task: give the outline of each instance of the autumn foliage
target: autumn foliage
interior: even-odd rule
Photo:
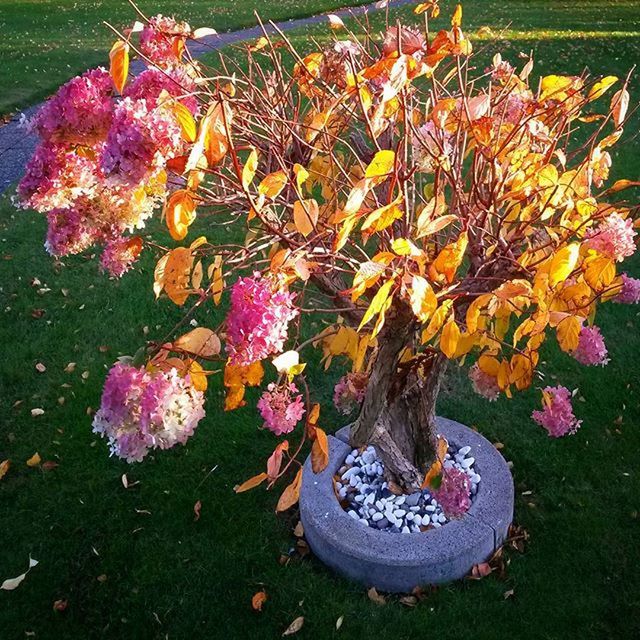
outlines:
[[[110,376],[96,430],[107,435],[118,456],[137,438],[146,443],[130,457],[139,460],[149,448],[184,441],[201,415],[200,400],[209,376],[221,370],[228,411],[245,405],[245,390],[269,380],[257,405],[264,426],[278,436],[297,433],[296,445],[280,439],[263,472],[236,488],[240,492],[287,474],[294,478],[280,499],[278,510],[295,504],[301,481],[301,455],[309,441],[315,471],[327,465],[328,446],[316,394],[305,379],[305,350],[322,349],[324,366],[348,366],[333,396],[340,411],[360,410],[351,434],[354,445],[376,444],[389,477],[408,490],[441,473],[434,421],[438,385],[448,361],[467,365],[474,390],[489,400],[540,385],[540,349],[549,338],[584,365],[605,365],[608,351],[596,323],[599,302],[639,302],[640,282],[620,271],[620,263],[634,253],[638,208],[621,197],[632,181],[609,182],[610,152],[623,134],[630,99],[625,78],[551,75],[535,78],[532,58],[516,67],[496,53],[489,68],[480,68],[462,26],[462,9],[436,31],[438,2],[417,5],[419,27],[398,24],[392,15],[382,35],[360,23],[353,33],[337,18],[330,19],[331,38],[323,48],[299,52],[281,32],[263,37],[206,69],[189,57],[188,42],[199,35],[187,25],[160,16],[123,33],[111,50],[111,69],[91,71],[65,85],[30,123],[43,139],[18,190],[22,203],[49,216],[48,251],[61,257],[103,244],[102,268],[118,277],[133,265],[142,249],[157,254],[153,291],[185,309],[185,319],[200,306],[230,304],[225,323],[184,333],[177,326],[169,339],[153,343]],[[542,408],[532,416],[553,437],[575,432],[579,425],[566,388],[544,386]],[[147,247],[134,232],[159,211],[177,248]],[[132,78],[127,71],[132,53],[146,61],[147,70]],[[326,322],[320,334],[310,331],[309,313]],[[144,391],[151,383],[162,386],[162,397]],[[142,416],[137,398],[150,398]],[[204,235],[191,238],[195,222]]]

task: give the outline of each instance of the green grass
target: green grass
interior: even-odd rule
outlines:
[[[0,60],[0,85],[3,89],[0,95],[0,116],[44,99],[60,85],[74,75],[108,60],[108,51],[116,36],[102,23],[106,20],[118,28],[130,26],[137,17],[127,0],[1,0],[0,5]],[[173,15],[190,23],[192,27],[206,26],[215,28],[219,32],[234,30],[256,25],[254,11],[258,11],[265,20],[283,20],[316,14],[340,7],[361,4],[364,0],[280,0],[269,5],[253,0],[243,1],[227,0],[141,0],[137,4],[146,15]]]
[[[512,555],[505,583],[495,577],[442,587],[412,610],[394,601],[381,608],[370,602],[362,589],[335,576],[312,557],[280,565],[277,559],[294,545],[290,522],[272,514],[278,494],[259,490],[235,496],[233,486],[256,472],[274,445],[273,435],[257,430],[259,422],[251,397],[246,408],[226,415],[220,410],[221,388],[214,379],[208,394],[208,414],[187,446],[150,456],[146,463],[130,466],[107,457],[106,444],[92,435],[87,409],[98,406],[104,373],[119,353],[133,353],[146,339],[158,339],[180,312],[167,300],[155,303],[150,289],[153,259],[148,255],[134,273],[115,283],[97,275],[96,261],[81,256],[57,265],[42,250],[43,220],[34,214],[14,211],[7,200],[0,204],[0,343],[4,348],[0,366],[0,460],[11,457],[12,467],[0,484],[0,581],[24,572],[30,554],[41,562],[15,592],[0,592],[0,638],[13,640],[35,632],[35,638],[277,638],[297,615],[306,617],[298,638],[475,639],[637,638],[640,633],[639,527],[640,487],[637,457],[640,450],[640,318],[637,307],[606,305],[597,319],[606,337],[612,361],[606,368],[583,368],[551,346],[543,356],[559,380],[580,390],[576,411],[585,423],[575,437],[551,441],[528,417],[539,396],[535,390],[490,404],[476,400],[462,374],[453,370],[439,413],[475,426],[491,440],[505,443],[504,455],[512,462],[517,491],[516,519],[531,535],[525,555]],[[473,27],[512,23],[499,46],[484,41],[487,59],[498,49],[515,62],[519,51],[535,50],[539,73],[592,71],[622,75],[640,57],[632,2],[549,3],[534,1],[468,3],[464,17]],[[639,178],[638,142],[617,149],[615,177]],[[35,452],[60,466],[48,472],[26,466],[25,461]],[[251,611],[250,597],[263,586],[270,597],[261,614]],[[219,313],[210,306],[196,317],[201,324],[212,325]],[[326,397],[331,391],[331,380],[317,372],[314,379]],[[322,422],[329,430],[342,425],[329,411]],[[51,609],[55,600],[68,599],[68,610],[58,614]],[[194,523],[193,505],[202,500],[202,518]],[[78,363],[73,374],[62,371],[71,360]],[[29,415],[35,406],[46,409],[42,417]],[[126,490],[120,480],[125,472],[132,486]],[[344,615],[342,630],[335,632],[335,621]],[[47,365],[44,374],[34,370],[37,362]],[[515,596],[505,600],[503,594],[512,588]],[[638,259],[630,269],[640,276]]]

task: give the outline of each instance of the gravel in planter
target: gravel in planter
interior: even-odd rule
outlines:
[[[440,528],[449,521],[440,505],[427,489],[408,495],[396,495],[390,491],[384,477],[384,467],[372,445],[361,451],[354,449],[346,458],[336,477],[335,487],[343,505],[349,516],[367,526],[392,533],[407,533],[424,531],[430,528]],[[445,468],[455,467],[468,475],[472,500],[477,492],[481,477],[474,469],[474,457],[468,457],[471,448],[467,446],[457,448],[449,446],[444,463]]]

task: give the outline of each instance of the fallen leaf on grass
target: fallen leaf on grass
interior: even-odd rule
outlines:
[[[0,589],[7,590],[13,590],[17,588],[22,582],[25,578],[28,572],[34,567],[38,564],[38,561],[33,559],[29,555],[29,566],[26,572],[14,578],[5,580],[0,587]]]
[[[37,417],[42,415],[46,412],[41,408],[35,408],[31,410],[31,413],[32,417]]]
[[[471,574],[469,577],[471,579],[479,580],[485,577],[491,573],[492,569],[488,562],[484,562],[473,566]]]
[[[106,574],[102,574],[97,577],[97,581],[101,583],[103,583],[107,581],[107,576]]]
[[[385,605],[386,601],[385,597],[378,593],[375,587],[371,587],[367,592],[369,599],[373,602],[378,605]]]
[[[304,536],[304,528],[301,521],[299,521],[296,525],[293,531],[294,536],[300,538]]]
[[[514,596],[514,591],[515,590],[511,589],[504,592],[503,597],[505,600]]]
[[[202,504],[200,500],[198,500],[194,505],[193,509],[194,513],[194,521],[198,521],[200,518]]]
[[[64,369],[64,372],[67,373],[71,373],[75,370],[76,366],[76,363],[74,362],[69,362]]]
[[[399,600],[400,603],[408,607],[413,607],[417,606],[418,602],[418,598],[415,596],[411,595],[402,596]]]
[[[38,372],[43,373],[46,371],[46,367],[43,363],[37,362],[39,363],[36,363],[35,367]]]
[[[342,625],[344,620],[344,616],[342,614],[336,621],[335,627],[337,631],[338,630],[340,629]]]
[[[1,479],[5,476],[9,469],[10,465],[10,460],[8,459],[0,463],[0,479]]]
[[[301,629],[304,623],[304,617],[300,616],[295,619],[284,632],[282,635],[283,637],[295,634]]]
[[[36,452],[33,456],[26,461],[27,466],[31,467],[35,467],[41,464],[41,458],[38,452]]]
[[[42,469],[46,471],[50,471],[58,467],[59,465],[60,464],[54,461],[45,461],[42,465]]]
[[[53,610],[58,612],[62,612],[65,611],[68,605],[68,601],[65,599],[59,599],[54,602],[53,606]]]
[[[256,611],[262,611],[262,607],[264,603],[265,603],[267,599],[267,595],[265,590],[261,590],[253,595],[251,602],[252,608]]]

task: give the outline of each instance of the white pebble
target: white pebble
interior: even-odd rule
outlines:
[[[376,522],[382,519],[384,516],[383,514],[379,512],[375,512],[374,514],[373,512],[372,519],[375,523]]]
[[[350,454],[346,457],[345,462],[348,465],[353,465],[354,461],[354,457]]]
[[[357,512],[355,511],[348,511],[348,515],[354,519],[355,520],[359,520],[360,518]]]
[[[402,527],[401,532],[404,533],[410,533],[410,531],[409,527],[405,525],[405,526]]]
[[[463,447],[457,452],[463,456],[465,456],[471,451],[471,447],[470,446],[467,446]]]

